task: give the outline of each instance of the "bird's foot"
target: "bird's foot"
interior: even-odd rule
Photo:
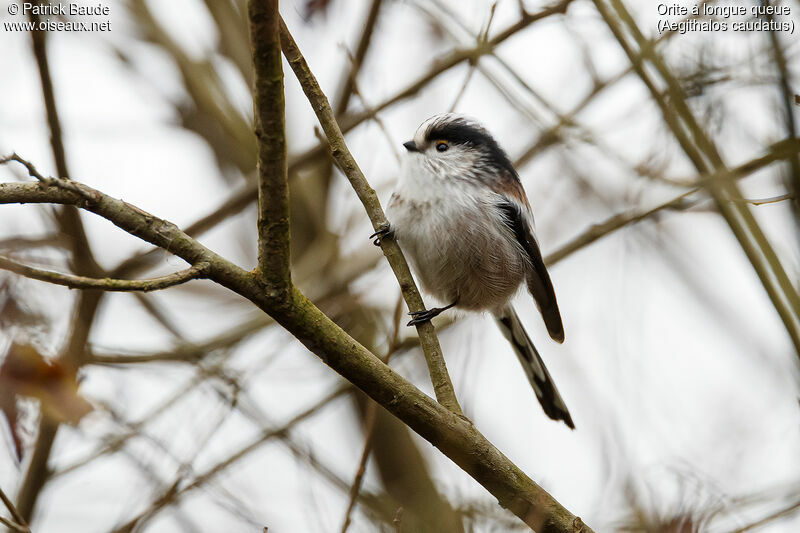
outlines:
[[[369,236],[370,239],[374,239],[372,243],[376,246],[381,246],[381,240],[387,236],[391,236],[393,232],[391,227],[387,222],[387,224],[374,233]]]
[[[457,302],[453,302],[453,303],[441,308],[433,308],[429,310],[410,312],[409,315],[412,316],[412,320],[408,322],[407,326],[415,326],[429,321],[443,312],[455,306]]]

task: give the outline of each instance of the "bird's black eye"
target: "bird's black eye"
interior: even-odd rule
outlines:
[[[437,141],[435,146],[437,151],[442,152],[443,152],[449,149],[449,144],[445,141]]]

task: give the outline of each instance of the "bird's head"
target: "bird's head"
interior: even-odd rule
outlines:
[[[475,179],[484,183],[510,171],[512,175],[516,174],[508,157],[489,132],[477,121],[462,115],[447,113],[433,116],[422,123],[411,140],[404,143],[407,153],[407,164],[415,171],[426,171],[442,178]]]

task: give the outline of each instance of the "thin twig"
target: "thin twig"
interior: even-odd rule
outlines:
[[[375,230],[380,231],[388,229],[389,225],[376,193],[369,184],[350,152],[329,103],[285,24],[281,20],[281,44],[287,60],[293,70],[313,108],[330,144],[332,154],[339,168],[348,179],[365,208]],[[421,345],[426,359],[437,400],[444,406],[453,412],[463,416],[450,379],[434,327],[430,322],[417,325]],[[410,311],[423,311],[425,307],[402,251],[394,239],[385,238],[380,240],[381,247],[399,283],[405,300]]]
[[[208,362],[206,358],[196,357],[196,364],[197,374],[185,385],[173,392],[170,396],[154,407],[136,421],[124,422],[124,432],[108,436],[99,447],[84,457],[66,465],[52,473],[51,479],[56,479],[83,467],[100,457],[121,450],[130,439],[141,435],[145,425],[154,422],[158,417],[184,398],[199,386],[212,378],[225,379],[219,362],[215,361]],[[218,348],[213,342],[208,345],[208,353],[214,353]],[[221,354],[220,359],[224,361],[224,354]]]
[[[784,51],[781,46],[778,32],[770,29],[769,34],[774,60],[779,76],[778,83],[784,115],[787,138],[792,139],[797,138],[797,126],[794,115],[792,83],[793,73],[789,68]],[[800,193],[800,157],[796,156],[788,160],[790,172],[785,181],[789,189],[795,193],[793,205],[796,217],[800,217],[800,205],[797,197]],[[773,18],[772,14],[763,14],[764,18],[770,22]],[[800,218],[795,222],[800,223]]]
[[[485,26],[484,30],[480,32],[479,37],[478,36],[479,41],[488,42],[488,37],[492,22],[493,22],[497,6],[497,1],[494,1],[491,6],[489,16]]]
[[[23,517],[30,523],[39,495],[47,482],[50,473],[48,464],[60,423],[43,413],[39,421],[31,457],[17,495],[17,507]],[[47,31],[34,30],[30,32],[33,52],[41,85],[41,90],[50,137],[50,143],[57,174],[65,184],[70,178],[60,120],[47,52]],[[73,315],[69,334],[58,358],[75,375],[83,363],[86,343],[89,337],[97,310],[104,293],[100,291],[81,291],[75,298]],[[97,278],[104,277],[105,273],[95,259],[80,216],[75,204],[65,204],[56,210],[56,220],[60,231],[68,237],[67,241],[70,245],[72,270],[78,274]],[[33,9],[28,16],[35,26],[39,21],[39,15]]]
[[[356,114],[342,116],[340,127],[343,133],[347,133],[366,121],[372,119],[380,112],[417,94],[433,80],[465,61],[469,61],[491,52],[502,42],[536,22],[552,16],[564,13],[573,0],[563,0],[536,13],[524,12],[517,22],[506,28],[488,42],[472,48],[454,50],[444,57],[436,60],[428,71],[377,105]],[[245,186],[212,212],[202,217],[185,228],[185,233],[192,237],[196,237],[242,211],[257,198],[258,188],[256,182]],[[136,272],[153,261],[161,249],[157,248],[133,256],[125,260],[110,272],[113,277],[121,277]],[[293,175],[325,156],[328,145],[322,143],[290,158],[288,169],[289,175]]]
[[[349,105],[350,99],[356,91],[355,86],[359,72],[363,64],[370,46],[374,32],[379,16],[382,4],[382,0],[373,0],[371,4],[365,21],[363,30],[354,54],[348,54],[350,61],[350,67],[343,81],[334,107],[337,117],[345,113]]]
[[[684,91],[654,47],[653,42],[645,38],[622,2],[618,0],[593,0],[596,7],[632,64],[636,72],[661,110],[663,118],[687,156],[699,172],[706,174],[717,174],[730,178],[721,180],[708,180],[707,185],[717,208],[728,224],[754,269],[781,319],[797,352],[800,357],[800,296],[788,276],[774,250],[746,204],[739,201],[743,196],[733,180],[729,177],[727,169],[715,145],[698,123],[687,103]],[[646,69],[646,61],[653,65],[654,69]],[[661,88],[664,83],[667,88],[666,94]]]
[[[124,280],[107,278],[98,279],[44,270],[29,266],[4,256],[0,256],[0,269],[9,271],[25,277],[68,287],[72,289],[100,289],[105,291],[120,292],[140,291],[145,292],[161,290],[204,277],[209,264],[205,262],[200,262],[186,269],[164,276],[141,280]]]
[[[8,250],[44,248],[48,247],[59,248],[67,248],[67,243],[56,234],[37,237],[12,237],[0,240],[0,250]]]
[[[346,132],[356,125],[372,117],[373,114],[417,94],[422,89],[428,86],[431,81],[450,69],[465,61],[476,62],[481,56],[492,53],[495,48],[512,36],[534,23],[555,15],[565,14],[573,0],[562,0],[535,13],[524,12],[518,21],[502,30],[486,42],[482,42],[472,48],[454,50],[436,62],[434,66],[425,74],[371,110],[343,117],[340,126],[342,131]]]
[[[397,143],[395,143],[384,122],[376,112],[372,120],[378,125],[378,126],[387,141],[387,143],[399,165],[401,162],[400,152],[396,149]],[[353,95],[357,96],[365,109],[371,109],[370,105],[360,90],[358,82],[353,78],[351,86],[351,91]],[[353,65],[356,59],[355,59],[349,50],[345,49],[347,56]],[[320,140],[324,145],[328,145],[327,141],[324,137]]]
[[[682,206],[686,198],[699,189],[692,189],[676,197],[647,210],[639,212],[634,211],[617,214],[603,222],[592,226],[554,252],[545,257],[546,264],[551,266],[580,249],[585,247],[601,238],[629,225],[646,219],[661,211]]]
[[[138,524],[147,519],[163,508],[173,504],[185,494],[202,486],[215,477],[221,472],[250,454],[267,441],[280,437],[300,422],[315,414],[323,407],[352,390],[348,385],[335,390],[279,427],[275,428],[265,428],[259,438],[237,450],[222,461],[195,477],[189,482],[178,488],[178,481],[174,484],[175,490],[167,491],[150,506],[123,525],[115,529],[112,533],[120,533],[130,531]]]
[[[724,176],[720,173],[715,173],[709,176],[701,176],[693,181],[694,187],[664,202],[646,210],[619,213],[610,217],[601,223],[595,224],[546,257],[545,262],[549,265],[553,265],[571,254],[612,233],[629,225],[646,219],[662,211],[670,209],[681,209],[694,205],[686,201],[689,196],[698,192],[701,185],[711,180],[730,179],[741,179],[761,169],[774,162],[788,158],[800,152],[800,143],[784,140],[772,145],[767,154],[753,159],[729,170]],[[777,197],[767,200],[774,201],[780,201],[782,197]]]
[[[47,177],[41,174],[31,162],[23,158],[16,153],[12,153],[11,155],[0,158],[0,165],[14,161],[23,165],[27,170],[30,176],[47,185],[54,185],[62,188],[82,195],[89,201],[97,201],[97,197],[82,189],[70,180],[61,178]]]
[[[744,199],[743,201],[752,205],[757,206],[776,203],[788,200],[791,200],[795,198],[795,193],[787,193],[781,195],[760,199]]]
[[[452,103],[448,110],[450,113],[454,112],[458,104],[466,91],[469,84],[472,79],[475,69],[476,68],[474,64],[470,64],[466,75],[462,84],[461,85],[459,90],[454,98]]]
[[[260,313],[258,316],[233,328],[227,329],[222,333],[202,343],[185,343],[171,350],[150,353],[128,354],[98,352],[93,350],[89,360],[90,364],[107,365],[132,364],[158,362],[187,362],[193,364],[200,362],[208,353],[222,349],[227,349],[248,338],[274,323],[272,319]]]
[[[156,299],[151,295],[140,292],[134,292],[133,295],[146,312],[167,331],[176,339],[184,339],[186,336],[170,314],[166,310],[163,305],[160,305]]]
[[[783,509],[781,509],[765,517],[747,525],[734,530],[732,533],[743,533],[761,527],[770,522],[791,514],[800,509],[800,501],[798,501]]]
[[[374,31],[378,21],[382,6],[382,0],[372,0],[370,7],[365,20],[363,29],[354,54],[350,54],[346,46],[342,45],[350,60],[350,66],[340,82],[339,89],[335,94],[333,110],[338,120],[347,112],[352,96],[358,92],[357,79],[371,45]],[[331,180],[333,175],[333,163],[326,161],[319,169],[314,179],[323,197],[327,197],[330,191]],[[328,218],[328,202],[322,202],[318,214],[319,220],[323,221]],[[363,97],[361,99],[365,109],[370,109]],[[328,142],[320,142],[320,146],[326,147]],[[376,121],[382,128],[381,123],[375,114]],[[393,149],[395,143],[390,143]]]
[[[365,437],[362,452],[353,482],[352,483],[348,495],[349,499],[341,531],[341,533],[346,533],[351,523],[351,516],[358,499],[366,472],[366,466],[371,452],[377,416],[377,409],[378,405],[373,401],[367,400],[366,411],[364,415],[364,429]],[[398,298],[393,329],[392,339],[384,361],[388,363],[392,355],[398,348],[398,340],[401,321],[402,303]]]
[[[8,510],[16,523],[16,525],[20,527],[20,531],[30,532],[27,522],[10,499],[0,487],[0,499]]]
[[[0,524],[4,525],[10,529],[15,532],[22,533],[30,533],[30,528],[22,525],[14,521],[12,521],[3,517],[0,517]]]

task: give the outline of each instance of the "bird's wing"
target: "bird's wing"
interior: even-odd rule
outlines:
[[[497,206],[501,213],[504,221],[529,258],[532,268],[527,277],[527,283],[529,291],[535,300],[551,337],[560,344],[564,339],[564,329],[553,286],[532,228],[532,221],[521,184],[517,181],[518,188],[498,202]]]

